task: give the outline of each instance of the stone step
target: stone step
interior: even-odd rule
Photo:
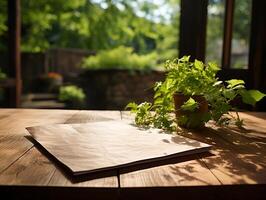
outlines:
[[[26,101],[22,102],[21,107],[24,108],[34,108],[38,109],[36,108],[47,109],[62,109],[66,108],[65,104],[64,103],[58,102],[54,100],[42,100],[40,101]]]
[[[22,101],[32,101],[47,100],[56,100],[58,99],[58,95],[57,94],[47,93],[29,93],[31,94],[26,94],[22,96]]]

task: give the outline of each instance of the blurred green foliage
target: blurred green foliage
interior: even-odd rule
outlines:
[[[59,100],[67,103],[67,106],[70,108],[80,108],[84,106],[86,96],[82,89],[74,85],[67,85],[69,86],[64,86],[60,87],[59,94]]]
[[[7,77],[7,76],[1,69],[0,67],[0,81],[6,79]],[[0,87],[0,104],[2,100],[3,102],[4,98],[4,92],[3,88]]]
[[[8,30],[7,26],[6,22],[7,24],[7,1],[0,1],[0,50],[5,50],[7,45],[7,39],[6,41],[7,35],[7,30]]]
[[[233,54],[239,54],[238,50],[239,51],[244,54],[246,53],[245,50],[248,51],[249,42],[250,36],[251,10],[252,2],[251,0],[235,0],[233,24],[233,32],[232,49],[231,68],[244,68],[247,64],[248,58],[248,54],[244,55],[240,57]],[[221,66],[222,52],[222,44],[224,28],[225,3],[225,0],[209,0],[208,11],[207,39],[206,52],[206,60],[209,61],[215,60]]]
[[[0,80],[3,80],[7,78],[6,72],[5,74],[1,69],[0,67]]]
[[[149,69],[156,66],[156,62],[157,54],[154,52],[149,54],[143,55],[139,55],[133,52],[133,48],[130,47],[120,46],[119,47],[109,50],[100,51],[96,56],[91,56],[87,58],[83,61],[82,66],[86,69],[119,69],[140,69],[142,70]]]
[[[114,48],[123,45],[133,47],[136,52],[141,54],[145,54],[158,49],[161,55],[165,57],[166,52],[170,51],[168,58],[178,54],[172,52],[177,50],[178,27],[177,29],[179,12],[175,12],[168,22],[164,21],[156,22],[149,18],[150,13],[155,12],[158,6],[152,2],[147,2],[139,0],[111,0],[74,0],[28,0],[26,1],[21,1],[22,23],[22,51],[37,52],[41,52],[51,48],[59,47],[88,49],[95,51]],[[0,38],[6,37],[7,31],[6,23],[7,5],[6,1],[1,1],[0,6]],[[178,5],[179,0],[164,0],[164,4],[174,5]],[[136,7],[143,12],[146,16],[140,16],[136,14]],[[106,7],[101,7],[104,2]],[[5,49],[1,45],[0,49]]]
[[[156,1],[134,0],[37,0],[26,0],[21,2],[22,26],[22,51],[35,52],[43,52],[50,48],[77,48],[86,49],[98,52],[98,51],[112,49],[122,45],[132,47],[137,54],[146,54],[156,51],[157,55],[157,62],[162,63],[168,59],[172,59],[178,56],[179,21],[180,15],[180,0],[166,0]],[[207,32],[207,60],[221,60],[221,53],[223,33],[224,4],[226,0],[209,0],[209,12]],[[248,35],[250,23],[250,12],[251,0],[236,0],[234,16],[234,39],[248,43],[249,38]],[[5,50],[7,46],[7,1],[4,0],[0,2],[0,50]],[[166,6],[162,13],[159,8]],[[157,2],[161,2],[160,6]]]

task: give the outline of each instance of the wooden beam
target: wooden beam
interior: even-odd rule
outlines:
[[[231,46],[232,40],[233,24],[234,10],[234,6],[235,0],[226,0],[225,5],[225,13],[224,26],[223,45],[222,64],[222,68],[230,68],[231,56]]]
[[[249,62],[249,70],[252,82],[252,87],[256,89],[258,89],[266,93],[266,81],[265,77],[266,73],[266,14],[265,10],[266,6],[266,1],[257,0],[253,0],[252,3],[252,9],[251,30],[250,39]],[[264,97],[264,100],[258,103],[257,109],[262,111],[266,111],[266,100]]]
[[[20,6],[20,0],[8,0],[8,33],[9,61],[8,74],[11,78],[15,78],[16,82],[16,85],[12,92],[10,90],[9,105],[11,107],[19,107],[20,103],[21,89],[21,68],[20,47],[20,43],[21,27]]]
[[[196,58],[204,61],[205,59],[206,28],[207,20],[207,12],[208,0],[181,0],[181,6],[180,29],[179,52],[180,57],[184,55],[191,55],[191,58],[194,59]]]

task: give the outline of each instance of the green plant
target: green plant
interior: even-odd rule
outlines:
[[[7,76],[4,72],[3,73],[0,67],[0,81],[3,80],[4,80],[8,77]],[[2,100],[3,102],[4,96],[4,92],[3,88],[0,87],[0,104]]]
[[[59,100],[67,103],[68,107],[75,108],[83,107],[83,106],[86,96],[82,89],[74,85],[70,85],[68,86],[64,86],[60,87],[59,94]]]
[[[0,80],[3,80],[7,78],[7,76],[1,69],[0,67]]]
[[[143,55],[139,55],[133,52],[133,49],[129,47],[119,46],[119,47],[109,50],[100,51],[96,56],[91,56],[83,60],[82,65],[84,68],[89,69],[149,69],[155,66],[156,64],[156,54],[154,53]]]
[[[215,63],[211,62],[205,64],[198,60],[191,62],[189,56],[185,56],[180,59],[168,60],[165,64],[165,68],[167,71],[166,79],[162,82],[157,82],[154,87],[155,94],[153,104],[151,103],[145,102],[138,105],[135,103],[130,103],[126,106],[133,112],[136,113],[135,121],[137,125],[160,128],[168,130],[174,130],[177,124],[189,124],[192,128],[197,127],[199,119],[204,123],[213,120],[220,125],[227,124],[231,121],[234,121],[237,126],[242,126],[244,121],[240,119],[238,113],[236,117],[230,116],[229,111],[232,110],[238,110],[229,103],[234,99],[241,96],[243,102],[254,106],[256,102],[260,101],[266,95],[257,90],[249,90],[245,89],[244,82],[243,80],[232,79],[224,82],[219,80],[216,76],[219,68]],[[188,115],[184,115],[177,118],[173,115],[175,111],[173,95],[180,93],[189,97],[187,101],[182,105],[180,109],[190,114]],[[209,110],[206,114],[199,117],[195,111],[196,111],[200,104],[194,99],[195,95],[204,97],[208,103]]]

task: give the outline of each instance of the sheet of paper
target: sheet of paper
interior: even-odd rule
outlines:
[[[102,122],[94,122],[82,124],[61,124],[33,127],[26,128],[37,142],[43,146],[49,153],[68,168],[69,168],[74,175],[112,169],[121,168],[138,164],[150,162],[157,160],[162,160],[171,157],[176,157],[199,153],[210,150],[210,145],[206,144],[190,139],[176,135],[170,134],[160,133],[160,130],[154,129],[142,130],[134,126],[122,121],[106,121]]]

